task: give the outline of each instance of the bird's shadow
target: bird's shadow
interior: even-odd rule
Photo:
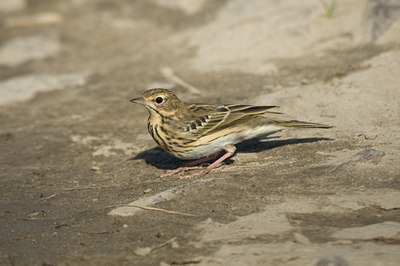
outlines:
[[[334,140],[329,138],[299,138],[280,140],[273,140],[265,141],[266,137],[260,137],[244,141],[235,145],[237,149],[237,152],[248,153],[258,152],[288,145],[305,143],[309,143],[321,141],[329,141]],[[181,160],[174,157],[160,148],[157,147],[141,152],[134,157],[128,160],[145,160],[146,163],[154,166],[160,169],[168,170],[170,169],[174,169],[185,164],[187,161]],[[226,164],[230,164],[234,162],[231,158],[224,161]],[[266,139],[274,139],[280,137],[269,137]]]

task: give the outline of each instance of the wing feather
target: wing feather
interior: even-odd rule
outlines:
[[[235,125],[235,124],[244,122],[264,113],[269,112],[270,109],[278,107],[276,106],[263,106],[241,105],[204,105],[200,106],[196,105],[191,105],[189,109],[190,116],[185,118],[186,124],[180,126],[180,131],[193,140],[210,133]]]

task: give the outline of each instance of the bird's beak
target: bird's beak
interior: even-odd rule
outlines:
[[[146,100],[142,97],[137,97],[139,98],[134,98],[130,100],[132,103],[142,104],[143,105],[147,105],[147,104]]]

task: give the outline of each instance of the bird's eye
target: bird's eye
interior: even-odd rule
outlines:
[[[162,97],[158,97],[155,99],[156,103],[161,104],[163,102],[163,98]]]

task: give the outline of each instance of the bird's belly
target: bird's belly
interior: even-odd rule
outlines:
[[[282,127],[270,124],[271,125],[265,125],[236,132],[227,133],[226,135],[216,136],[209,135],[202,137],[196,141],[192,144],[190,149],[188,149],[183,153],[175,156],[181,159],[188,160],[203,158],[221,151],[225,149],[225,145],[230,144],[234,145],[242,141],[253,138],[257,137],[257,136],[269,134],[282,130]]]

